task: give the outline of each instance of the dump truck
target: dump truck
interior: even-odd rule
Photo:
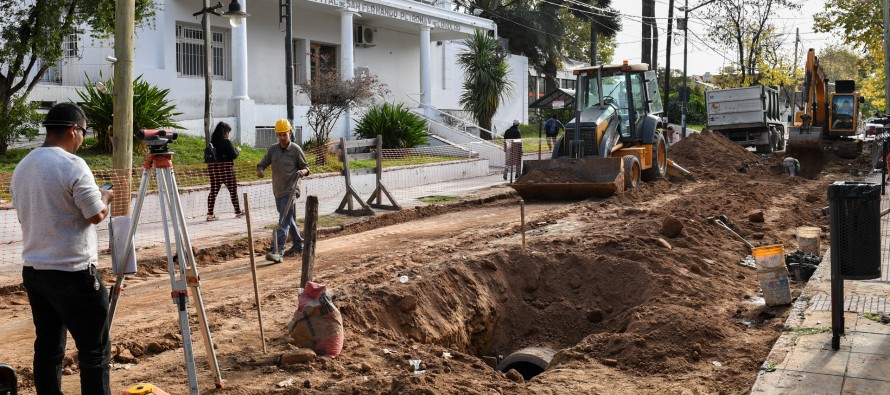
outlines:
[[[580,68],[573,71],[576,79],[575,119],[565,126],[565,132],[556,142],[551,159],[524,161],[519,179],[511,185],[524,199],[555,200],[582,199],[592,197],[607,197],[626,189],[638,187],[640,180],[649,181],[664,177],[668,167],[667,150],[663,134],[664,120],[659,116],[663,111],[656,73],[645,64],[629,65],[625,64],[609,64]]]
[[[748,87],[710,90],[706,92],[707,126],[709,130],[722,134],[732,141],[746,147],[754,147],[757,153],[766,154],[784,150],[785,144],[785,126],[781,119],[779,99],[779,90],[761,85]]]
[[[806,60],[805,78],[801,93],[802,99],[795,114],[793,125],[789,127],[788,147],[792,150],[809,150],[820,151],[828,149],[833,150],[842,158],[853,159],[861,154],[863,146],[862,140],[857,138],[859,131],[859,105],[865,101],[856,90],[855,80],[835,80],[834,92],[829,92],[829,81],[820,65],[814,49],[809,49]]]

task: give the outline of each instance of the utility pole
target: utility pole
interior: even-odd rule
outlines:
[[[654,15],[654,4],[653,0],[642,0],[642,34],[641,57],[641,62],[651,66],[652,62],[652,39],[653,35],[652,26],[652,18]]]
[[[664,89],[663,93],[664,97],[663,104],[665,109],[668,109],[668,104],[670,91],[671,65],[671,51],[673,36],[674,3],[674,0],[669,0],[668,11],[667,31],[666,54]],[[666,115],[669,112],[665,111]]]
[[[890,81],[890,0],[884,0],[883,3],[884,27],[884,58],[885,66],[884,64],[885,78],[885,115],[890,115],[890,83],[887,82]]]
[[[129,215],[130,206],[129,202],[132,180],[132,174],[130,170],[132,166],[133,115],[133,80],[135,17],[135,0],[116,0],[115,9],[115,56],[117,60],[114,64],[113,111],[113,142],[112,165],[115,175],[115,179],[124,184],[116,186],[120,200],[124,201],[113,205],[114,212],[113,216]]]
[[[652,62],[650,65],[650,70],[654,70],[657,71],[658,65],[658,35],[657,22],[653,17],[651,27],[653,44],[651,48],[651,52],[652,54],[651,58]],[[657,81],[655,82],[656,86],[657,86]]]
[[[793,66],[792,77],[794,78],[794,82],[792,88],[791,96],[790,100],[792,104],[792,117],[796,110],[796,98],[797,80],[796,73],[798,61],[798,46],[800,42],[799,33],[799,28],[796,28],[795,44],[795,48],[793,58]]]
[[[686,139],[687,135],[686,121],[688,108],[688,91],[687,80],[688,70],[687,66],[688,62],[688,32],[689,28],[688,23],[688,15],[689,11],[688,4],[688,0],[685,0],[684,13],[684,41],[683,82],[683,86],[681,92],[681,137]]]

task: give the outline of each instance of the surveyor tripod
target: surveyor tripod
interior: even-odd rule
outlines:
[[[206,355],[211,369],[215,375],[217,388],[222,388],[222,379],[201,295],[199,277],[174,174],[172,160],[173,152],[167,152],[166,144],[159,148],[150,146],[151,151],[147,156],[126,240],[126,246],[120,251],[112,250],[112,264],[118,277],[111,291],[111,295],[108,318],[108,326],[110,330],[122,288],[125,272],[124,268],[133,247],[134,237],[151,176],[152,170],[155,170],[161,218],[164,234],[168,266],[172,290],[172,298],[178,309],[179,323],[186,363],[190,394],[199,394],[187,306],[191,295],[195,298],[197,317],[206,350]]]

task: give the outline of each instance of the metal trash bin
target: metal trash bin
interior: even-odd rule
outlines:
[[[830,220],[830,239],[832,267],[839,270],[832,272],[832,277],[839,275],[843,280],[863,280],[881,278],[881,260],[880,200],[881,192],[880,184],[844,181],[831,184],[828,189]]]

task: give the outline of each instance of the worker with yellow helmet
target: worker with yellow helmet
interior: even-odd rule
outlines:
[[[302,252],[303,240],[296,225],[294,203],[287,207],[291,192],[295,189],[296,197],[300,195],[299,184],[300,178],[308,176],[309,172],[309,167],[304,153],[300,146],[290,141],[291,123],[286,119],[280,119],[276,122],[275,130],[279,143],[270,146],[262,160],[257,164],[257,174],[259,178],[264,178],[264,169],[271,165],[272,169],[272,187],[277,209],[282,220],[280,226],[275,235],[277,242],[278,250],[274,252],[272,246],[266,255],[266,259],[277,263],[281,262],[282,256],[292,256]],[[293,246],[285,252],[285,244],[289,232],[292,237]]]

